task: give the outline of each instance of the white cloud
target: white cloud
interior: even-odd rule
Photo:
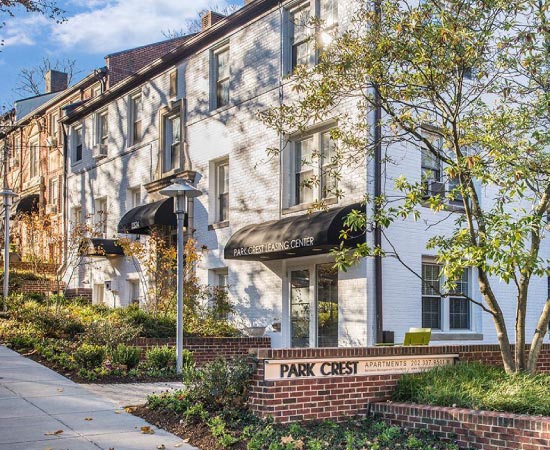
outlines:
[[[164,39],[161,31],[178,30],[184,27],[187,20],[195,18],[199,10],[208,6],[212,2],[208,0],[117,0],[113,2],[107,2],[100,0],[92,2],[100,8],[79,13],[71,17],[63,24],[52,27],[52,39],[66,50],[76,48],[80,51],[90,53],[109,53],[153,42]],[[223,5],[227,4],[226,0],[218,2]],[[73,0],[76,4],[81,0]]]
[[[19,18],[11,18],[0,30],[0,40],[3,40],[4,47],[17,46],[31,46],[36,44],[36,38],[40,33],[44,31],[44,27],[48,25],[48,20],[42,16],[37,15],[18,17]]]

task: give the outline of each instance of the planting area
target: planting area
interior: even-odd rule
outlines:
[[[525,374],[507,374],[500,368],[486,366],[479,363],[461,363],[454,366],[437,368],[426,372],[414,374],[408,374],[401,377],[392,396],[392,400],[400,402],[411,402],[419,404],[507,412],[512,413],[550,416],[550,374],[540,374],[533,376]]]
[[[150,396],[147,405],[131,410],[134,414],[185,439],[202,450],[219,450],[227,448],[257,450],[310,450],[339,449],[345,450],[390,449],[446,450],[459,449],[455,444],[441,442],[431,434],[417,430],[413,431],[395,426],[390,426],[381,421],[368,418],[359,418],[340,423],[330,421],[287,424],[278,424],[255,417],[248,408],[250,378],[256,370],[255,361],[238,359],[230,362],[219,360],[199,368],[188,365],[184,377],[186,388],[180,391]]]
[[[19,295],[10,297],[7,302],[7,311],[0,320],[0,342],[52,368],[76,381],[117,382],[127,382],[174,379],[175,352],[173,348],[165,346],[150,347],[145,351],[131,344],[140,337],[161,338],[175,336],[175,316],[171,313],[149,313],[134,307],[112,309],[102,306],[93,306],[74,301],[68,302],[60,297],[52,297],[48,300]],[[234,336],[240,333],[225,321],[220,320],[206,312],[189,311],[185,320],[187,336]],[[186,363],[191,364],[192,356],[188,351],[184,356]]]

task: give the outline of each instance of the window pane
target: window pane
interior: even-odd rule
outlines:
[[[309,347],[310,299],[310,276],[308,270],[298,270],[296,271],[291,271],[290,284],[290,302],[291,330],[291,347]]]
[[[439,159],[432,154],[428,149],[422,148],[421,155],[421,160],[422,178],[429,180],[433,180],[440,181],[440,163]]]
[[[312,62],[313,48],[313,43],[310,38],[312,31],[310,23],[309,25],[310,15],[309,4],[306,5],[292,13],[290,17],[290,37],[292,53],[292,69],[301,64],[308,65]]]
[[[108,118],[107,114],[102,114],[100,117],[99,129],[100,135],[100,142],[101,144],[105,144],[107,143],[108,135]]]
[[[450,303],[450,329],[470,329],[470,302],[465,298],[452,297],[449,299]]]
[[[422,263],[422,295],[440,295],[440,276],[441,266],[437,264],[427,263]]]
[[[216,88],[216,96],[217,102],[216,106],[221,107],[227,105],[229,102],[229,78],[222,81],[218,81]]]
[[[337,0],[321,0],[320,3],[321,8],[320,9],[320,17],[323,22],[326,28],[328,28],[338,23],[338,17]]]
[[[321,195],[323,199],[334,194],[334,190],[336,187],[336,180],[334,176],[329,173],[333,166],[332,161],[334,157],[334,142],[330,136],[330,132],[324,132],[321,137],[321,142],[322,146],[321,151]]]
[[[422,297],[422,327],[424,328],[441,329],[441,301],[440,297]]]
[[[338,347],[338,270],[331,264],[321,264],[317,266],[317,300],[318,340],[317,345],[321,347]]]

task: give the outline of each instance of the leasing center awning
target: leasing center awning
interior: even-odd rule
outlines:
[[[20,198],[20,199],[16,205],[15,210],[16,215],[21,214],[29,214],[34,213],[39,211],[39,194],[32,194]]]
[[[148,234],[151,227],[156,225],[177,226],[176,216],[174,212],[174,198],[167,198],[167,199],[139,206],[128,211],[121,219],[118,225],[118,232],[128,234]]]
[[[325,253],[340,245],[340,235],[345,217],[354,209],[362,209],[361,204],[357,203],[349,206],[307,214],[246,226],[235,233],[230,239],[225,247],[224,253],[225,259],[252,260],[270,260],[281,259]],[[364,234],[358,233],[359,235],[345,241],[346,245],[351,246],[364,241]]]

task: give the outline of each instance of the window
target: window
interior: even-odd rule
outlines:
[[[169,76],[169,96],[173,98],[173,97],[177,97],[178,85],[178,74],[177,70],[172,72],[171,72]]]
[[[338,295],[338,271],[332,263],[327,263],[290,270],[289,276],[290,284],[290,343],[292,347],[338,347],[338,316],[339,312]]]
[[[218,49],[212,52],[213,68],[213,77],[212,96],[213,100],[212,105],[212,109],[216,109],[228,105],[230,96],[229,90],[230,86],[229,46],[227,46],[220,49]]]
[[[82,208],[80,207],[76,207],[72,208],[72,215],[71,213],[72,221],[72,227],[74,228],[78,226],[78,224],[82,223]]]
[[[128,205],[128,209],[135,208],[141,205],[141,187],[139,186],[128,190],[128,197],[129,201]]]
[[[49,196],[48,200],[50,205],[57,205],[58,203],[58,196],[59,192],[58,187],[58,182],[57,178],[51,178],[49,181]]]
[[[97,85],[99,86],[95,86],[92,90],[92,97],[96,97],[100,95],[101,95],[102,88],[101,85]]]
[[[216,287],[227,289],[228,285],[229,285],[228,280],[228,270],[229,269],[225,268],[224,269],[220,269],[216,270],[215,277],[216,277],[215,282]]]
[[[141,93],[130,98],[130,110],[131,132],[131,136],[132,140],[130,145],[135,145],[140,143],[142,139],[143,135],[142,124],[142,117],[143,113],[142,108],[142,98]]]
[[[83,152],[83,127],[78,127],[73,130],[73,148],[74,162],[78,162],[82,160]]]
[[[139,304],[141,299],[140,294],[140,284],[139,280],[129,280],[128,283],[129,296],[129,300],[130,304]]]
[[[180,114],[179,111],[172,115],[165,116],[164,121],[164,140],[163,163],[163,172],[168,172],[180,168],[182,155],[181,148],[181,123]]]
[[[315,47],[315,40],[314,38],[317,34],[318,46],[319,50],[327,46],[332,42],[338,22],[338,17],[337,0],[318,0],[313,2],[303,2],[294,7],[287,10],[287,14],[288,54],[285,60],[288,68],[287,72],[291,73],[300,65],[310,66],[316,63],[319,55]],[[322,29],[317,29],[311,22],[311,18],[313,14],[321,20],[322,24]],[[315,6],[312,11],[312,3]]]
[[[38,142],[32,142],[29,144],[30,148],[29,175],[30,178],[33,178],[39,176],[39,146]]]
[[[97,114],[96,119],[97,120],[96,125],[96,143],[102,145],[107,145],[108,141],[109,134],[108,113],[106,110]]]
[[[441,265],[429,262],[422,262],[422,327],[445,331],[462,330],[467,330],[471,329],[471,305],[469,300],[461,295],[469,295],[469,281],[470,271],[465,269],[460,279],[456,283],[456,288],[445,298],[441,297],[440,292],[442,283],[441,272]]]
[[[105,303],[105,287],[104,283],[99,283],[94,285],[93,292],[93,303],[99,305],[101,305]]]
[[[53,113],[51,116],[51,121],[50,125],[51,135],[55,138],[57,138],[59,130],[59,117],[57,113]]]
[[[96,199],[95,206],[96,206],[95,211],[95,218],[96,232],[103,234],[107,234],[107,219],[108,215],[107,206],[107,198]]]
[[[307,136],[295,139],[290,142],[290,149],[287,163],[289,175],[288,192],[286,196],[288,207],[303,204],[307,204],[319,199],[326,199],[334,196],[338,184],[333,172],[334,168],[335,143],[330,134],[330,130],[325,130]]]
[[[215,190],[216,210],[215,212],[216,222],[223,222],[229,220],[229,160],[227,159],[217,163],[215,166]]]

